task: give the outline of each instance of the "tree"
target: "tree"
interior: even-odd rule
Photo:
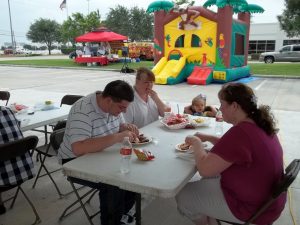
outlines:
[[[144,9],[136,7],[129,9],[123,6],[119,5],[114,8],[110,8],[110,10],[108,14],[105,22],[105,26],[111,30],[120,34],[128,36],[132,40],[138,40],[153,39],[153,17],[146,13]]]
[[[61,38],[60,37],[60,28],[61,26],[56,21],[47,19],[42,19],[42,18],[38,20],[37,20],[32,24],[30,26],[28,33],[26,34],[27,38],[33,42],[34,43],[42,43],[46,44],[47,47],[49,52],[49,55],[51,55],[51,48],[54,42],[60,42]]]
[[[26,43],[23,47],[25,48],[23,49],[34,50],[34,46],[27,44]]]
[[[129,36],[131,27],[130,24],[130,14],[129,10],[126,7],[118,5],[113,9],[114,8],[110,8],[110,9],[105,22],[106,27],[115,32],[119,33],[123,35]]]
[[[153,18],[151,15],[147,14],[145,10],[141,8],[141,9],[137,7],[134,7],[130,9],[130,24],[131,28],[129,31],[129,36],[132,41],[137,41],[142,40],[153,39]]]
[[[89,32],[99,27],[100,25],[100,16],[98,11],[94,12],[96,11],[92,12],[86,16],[80,13],[73,13],[71,17],[67,17],[69,18],[67,20],[63,22],[61,29],[61,35],[62,41],[66,43],[71,42],[74,46],[75,42],[75,38],[87,32]]]
[[[298,0],[285,0],[285,6],[286,8],[280,16],[277,16],[278,20],[280,24],[281,29],[285,31],[286,32],[288,37],[292,37],[300,35],[300,1]]]

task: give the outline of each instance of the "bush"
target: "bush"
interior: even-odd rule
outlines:
[[[252,53],[251,56],[251,60],[258,60],[260,55],[260,53]]]
[[[68,55],[72,52],[77,50],[76,49],[75,47],[69,47],[71,48],[64,47],[66,48],[61,48],[62,55],[63,54]]]

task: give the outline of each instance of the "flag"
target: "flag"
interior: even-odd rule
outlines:
[[[60,9],[63,10],[63,8],[66,8],[66,0],[63,0],[61,4],[60,5]]]

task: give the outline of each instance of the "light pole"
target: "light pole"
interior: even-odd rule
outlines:
[[[8,4],[9,12],[10,23],[11,37],[12,46],[13,54],[15,54],[15,49],[14,42],[13,33],[12,24],[11,15],[10,4],[10,0],[8,0]]]
[[[89,13],[89,0],[87,0],[88,4],[88,15]]]

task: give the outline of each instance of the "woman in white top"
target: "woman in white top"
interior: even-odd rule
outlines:
[[[134,100],[127,109],[126,113],[123,113],[125,119],[127,123],[131,123],[136,125],[139,129],[140,128],[157,120],[158,120],[159,116],[164,116],[164,112],[168,112],[172,109],[165,104],[161,100],[156,92],[152,89],[155,81],[155,76],[152,71],[146,68],[140,67],[137,72],[136,79],[134,87]]]

